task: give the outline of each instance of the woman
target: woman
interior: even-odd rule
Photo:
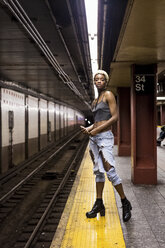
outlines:
[[[92,210],[86,213],[87,218],[92,218],[96,217],[99,212],[101,216],[105,216],[105,209],[102,198],[103,190],[104,188],[105,176],[104,174],[106,173],[109,180],[117,191],[121,199],[123,211],[123,220],[124,222],[128,221],[131,217],[131,213],[132,207],[130,203],[127,199],[124,193],[121,180],[117,174],[115,168],[115,163],[113,155],[113,151],[114,139],[113,135],[111,131],[111,125],[116,122],[118,118],[115,98],[112,92],[105,89],[109,80],[108,74],[102,70],[98,70],[94,76],[94,82],[96,87],[98,91],[98,98],[93,101],[92,106],[92,110],[94,117],[94,124],[86,128],[82,126],[81,127],[82,132],[89,135],[90,143],[90,153],[94,166],[93,170],[96,177],[96,200],[93,206]]]

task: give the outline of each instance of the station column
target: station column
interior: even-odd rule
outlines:
[[[114,124],[113,122],[112,128],[112,132],[114,136],[114,145],[117,145],[118,139],[117,126],[117,122],[115,122]]]
[[[157,162],[156,139],[156,69],[157,67],[155,63],[150,65],[133,65],[132,68],[133,75],[132,79],[131,92],[131,149],[132,169],[131,174],[133,183],[138,184],[157,184]]]
[[[160,108],[160,113],[161,117],[160,115],[161,122],[161,125],[165,125],[165,105],[161,105]]]
[[[131,139],[131,133],[130,114],[130,87],[119,87],[118,90],[118,105],[119,111],[118,109],[119,114],[118,123],[118,155],[121,156],[130,156],[131,152],[131,145],[130,147]]]

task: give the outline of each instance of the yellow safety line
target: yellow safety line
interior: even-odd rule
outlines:
[[[85,162],[80,166],[83,166],[79,184],[77,190],[72,208],[66,228],[62,243],[61,248],[119,248],[126,248],[125,244],[117,208],[113,188],[110,182],[106,180],[104,192],[104,202],[106,210],[106,214],[105,217],[101,217],[98,213],[97,218],[90,219],[86,218],[85,213],[91,209],[93,204],[95,200],[95,180],[92,171],[92,163],[89,156],[87,156]]]

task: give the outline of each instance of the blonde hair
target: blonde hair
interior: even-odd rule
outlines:
[[[101,74],[104,75],[107,83],[109,82],[109,77],[107,73],[103,70],[97,70],[94,75],[94,80],[95,78],[95,77],[97,74]]]

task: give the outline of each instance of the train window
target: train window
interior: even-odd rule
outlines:
[[[64,109],[63,105],[60,105],[60,138],[64,136]]]
[[[14,111],[11,111],[11,109],[8,113],[8,125],[9,129],[13,129],[14,127]]]
[[[54,133],[55,129],[54,124],[54,113],[55,111],[54,104],[53,102],[49,102],[48,105],[48,141],[50,142],[54,140]],[[51,122],[51,129],[49,126]]]
[[[55,117],[56,121],[56,140],[59,140],[60,136],[60,132],[59,134],[60,130],[60,109],[59,104],[56,104],[55,112],[56,118]]]

